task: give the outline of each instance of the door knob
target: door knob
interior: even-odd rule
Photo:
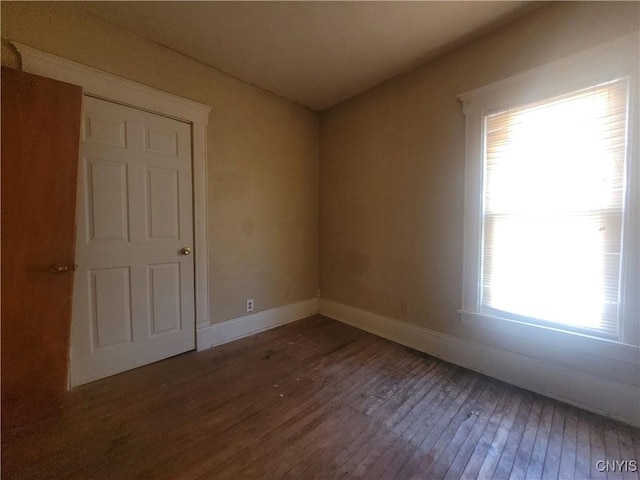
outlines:
[[[180,249],[180,253],[183,255],[190,255],[191,253],[191,248],[189,247],[184,247]]]
[[[77,265],[75,264],[64,264],[56,263],[51,265],[49,269],[51,273],[55,274],[59,274],[66,273],[71,271],[75,271],[77,269]]]

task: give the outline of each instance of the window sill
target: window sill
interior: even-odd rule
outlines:
[[[462,310],[458,310],[461,322],[466,325],[493,330],[502,336],[509,335],[535,340],[548,349],[567,349],[634,364],[640,364],[640,347],[612,340],[604,339],[583,334],[561,330],[546,326],[532,324],[510,319]]]

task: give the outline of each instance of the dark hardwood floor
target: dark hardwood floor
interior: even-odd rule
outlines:
[[[638,472],[600,473],[596,467],[597,460],[640,460],[640,430],[506,384],[409,349],[318,315],[200,353],[189,353],[72,390],[61,415],[28,427],[2,431],[2,474],[4,479],[277,479],[308,479],[567,478],[638,479]]]

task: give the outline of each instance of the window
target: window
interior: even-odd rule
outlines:
[[[467,216],[465,236],[465,282],[462,313],[552,328],[637,344],[631,318],[637,323],[637,295],[629,295],[638,277],[629,271],[637,267],[638,259],[630,251],[634,242],[637,249],[637,206],[629,203],[638,193],[629,191],[638,184],[629,180],[636,173],[637,153],[630,148],[631,95],[634,70],[628,60],[617,65],[616,60],[625,58],[625,50],[616,45],[523,75],[508,82],[463,95],[467,120]],[[600,55],[605,65],[596,63]],[[613,47],[618,55],[610,55]]]
[[[574,93],[498,112],[484,115],[484,178],[482,228],[481,301],[482,310],[506,316],[524,317],[617,338],[624,182],[626,162],[627,79],[620,79]]]

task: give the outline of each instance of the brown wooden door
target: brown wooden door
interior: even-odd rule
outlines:
[[[10,427],[39,419],[50,414],[60,406],[66,390],[71,316],[73,272],[51,273],[52,264],[73,265],[75,240],[75,211],[82,91],[80,87],[2,67],[1,176],[1,295],[1,375],[2,427]]]

